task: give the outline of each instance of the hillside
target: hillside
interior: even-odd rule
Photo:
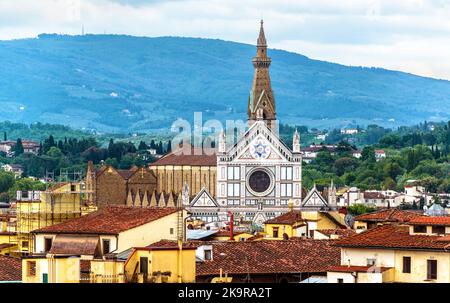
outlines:
[[[42,35],[35,39],[0,41],[0,120],[29,123],[39,121],[47,123],[55,123],[107,132],[147,131],[169,127],[177,117],[192,120],[194,111],[203,111],[203,119],[246,119],[246,106],[253,75],[251,60],[255,53],[255,46],[218,40],[168,37],[156,38],[143,38],[113,35],[60,36],[56,35]],[[420,121],[448,120],[450,116],[450,82],[421,77],[405,73],[373,68],[350,67],[311,59],[301,55],[278,50],[269,50],[272,58],[271,76],[277,104],[278,115],[282,122],[324,127],[375,123],[387,126],[416,123]]]

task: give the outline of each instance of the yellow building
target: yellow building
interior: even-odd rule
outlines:
[[[22,258],[22,283],[79,283],[80,279],[80,257],[76,256],[59,256],[48,254],[49,255],[33,256],[26,256]]]
[[[45,191],[39,191],[17,192],[16,209],[17,220],[16,224],[18,251],[23,254],[30,254],[33,250],[33,244],[31,231],[63,222],[66,220],[80,217],[83,213],[94,210],[84,205],[85,197],[85,193],[82,183],[62,183],[54,186]]]
[[[269,220],[264,223],[264,231],[266,235],[265,239],[276,239],[280,240],[284,239],[288,239],[292,237],[313,237],[313,232],[316,230],[324,230],[347,229],[346,225],[343,222],[344,216],[336,211],[317,211],[309,210],[305,211],[295,210],[289,210],[291,211]]]
[[[330,268],[328,272],[328,283],[363,283],[367,282],[378,283],[396,282],[401,283],[450,283],[450,238],[450,217],[420,217],[410,220],[406,225],[390,224],[383,225],[337,241],[337,246],[341,247],[341,264]]]
[[[132,252],[125,263],[125,268],[126,280],[130,282],[141,283],[191,283],[195,282],[196,276],[196,251],[197,245],[191,242],[177,243],[177,241],[162,240],[146,247],[134,248]]]
[[[302,212],[300,211],[292,210],[288,212],[272,219],[267,220],[264,224],[264,231],[266,235],[266,239],[279,240],[286,240],[292,237],[306,236],[307,232],[305,220],[302,217]]]
[[[116,255],[123,255],[131,252],[132,247],[144,247],[150,243],[158,242],[162,239],[175,240],[185,237],[185,230],[184,226],[187,215],[187,211],[176,208],[154,208],[150,207],[144,208],[120,206],[109,206],[92,213],[64,222],[32,231],[34,246],[33,254],[27,258],[31,265],[36,265],[35,274],[29,276],[24,282],[67,282],[77,279],[82,282],[118,282],[125,281],[123,258],[111,258]],[[58,267],[58,272],[51,272],[54,266]],[[67,277],[62,278],[64,271],[68,272]],[[28,263],[24,263],[25,269]],[[75,259],[79,260],[77,264]]]

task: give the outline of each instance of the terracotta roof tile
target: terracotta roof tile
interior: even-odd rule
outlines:
[[[333,235],[337,235],[341,238],[351,236],[356,234],[356,232],[354,230],[350,229],[319,229],[321,230],[316,230],[316,231],[325,235],[329,237],[329,236]]]
[[[303,222],[305,220],[303,220],[301,215],[301,211],[297,211],[293,210],[272,219],[270,219],[264,222],[264,224],[291,224],[291,225],[299,222]]]
[[[117,234],[121,232],[150,222],[171,214],[177,212],[177,208],[173,207],[162,208],[152,207],[141,207],[109,206],[92,213],[86,215],[75,219],[68,220],[62,223],[46,227],[33,231],[35,233],[59,233],[96,234]]]
[[[172,152],[164,156],[155,162],[150,164],[152,166],[175,165],[181,165],[204,166],[217,166],[217,158],[215,150],[206,149],[198,148],[191,148],[189,152]]]
[[[378,222],[407,222],[414,218],[425,216],[423,214],[411,211],[396,209],[385,209],[378,211],[359,215],[355,217],[355,221]]]
[[[22,263],[21,259],[0,255],[0,281],[21,281],[22,279]]]
[[[426,235],[409,235],[409,226],[403,225],[383,225],[370,230],[365,231],[356,235],[337,240],[335,245],[342,247],[360,247],[375,248],[398,249],[421,249],[444,250],[450,248],[450,240],[446,241],[444,237],[440,236]]]
[[[223,269],[224,273],[231,275],[240,274],[262,274],[285,273],[295,273],[308,272],[313,273],[326,272],[331,265],[340,265],[340,249],[331,245],[331,240],[304,240],[286,241],[282,240],[278,241],[263,240],[259,241],[223,242],[213,242],[213,259],[197,263],[197,276],[210,276],[219,274],[219,269]]]
[[[409,224],[418,225],[439,225],[450,226],[450,216],[424,216],[420,217],[414,218],[409,221]]]
[[[155,250],[176,249],[178,249],[178,242],[174,240],[168,240],[164,239],[152,244],[145,247],[146,249]],[[195,249],[199,246],[199,242],[197,241],[186,241],[184,242],[183,243],[183,249]]]

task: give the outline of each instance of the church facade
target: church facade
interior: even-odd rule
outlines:
[[[253,58],[254,76],[252,87],[248,101],[248,131],[232,146],[227,146],[227,139],[225,133],[221,133],[218,144],[216,176],[215,197],[206,191],[202,191],[189,204],[189,209],[195,218],[201,219],[207,222],[218,221],[226,221],[229,214],[233,213],[235,219],[260,224],[269,219],[289,210],[288,204],[293,203],[294,208],[299,208],[301,204],[302,182],[302,157],[300,153],[300,134],[296,131],[293,137],[293,150],[286,146],[278,136],[277,127],[275,100],[271,85],[269,70],[271,60],[267,53],[267,45],[262,20],[257,44],[257,55]]]

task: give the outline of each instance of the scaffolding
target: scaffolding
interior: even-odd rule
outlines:
[[[69,219],[73,219],[97,209],[88,202],[89,197],[95,194],[94,192],[86,189],[86,185],[81,171],[70,171],[61,169],[56,177],[54,172],[46,172],[46,189],[43,191],[21,191],[17,192],[16,207],[16,227],[18,250],[22,255],[28,255],[34,251],[34,243],[31,231],[63,222]]]

